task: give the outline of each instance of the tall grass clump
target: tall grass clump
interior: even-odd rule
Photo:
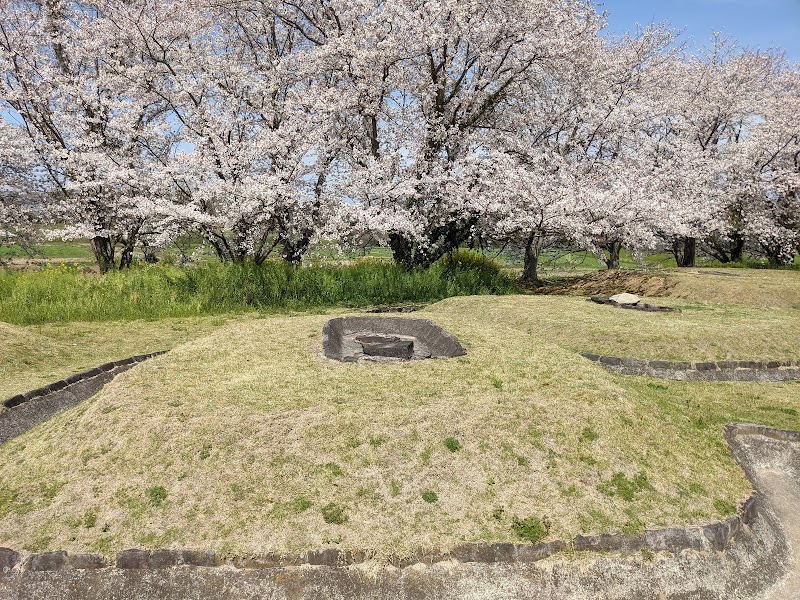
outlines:
[[[339,306],[356,308],[378,305],[426,303],[457,295],[502,294],[516,292],[515,284],[491,261],[463,253],[458,253],[425,270],[406,271],[396,265],[374,261],[363,261],[347,266],[294,267],[280,262],[234,264],[213,262],[193,267],[146,265],[104,275],[85,274],[74,268],[56,267],[30,272],[0,271],[0,320],[18,324],[64,321],[90,321],[144,319],[193,316],[255,310],[266,311],[305,310]]]

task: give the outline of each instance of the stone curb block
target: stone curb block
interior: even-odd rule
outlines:
[[[186,565],[201,567],[217,567],[223,564],[214,551],[188,550],[183,550],[181,554],[181,562]]]
[[[101,569],[109,566],[108,561],[103,556],[85,553],[80,553],[78,554],[71,554],[67,556],[67,564],[70,568],[84,570]]]
[[[581,353],[581,356],[593,362],[600,363],[604,368],[627,375],[648,376],[657,378],[696,381],[785,381],[800,380],[800,368],[795,368],[794,364],[800,361],[783,360],[763,361],[715,361],[703,362],[647,360],[625,357],[604,356],[592,353]]]
[[[0,547],[0,577],[7,574],[19,564],[21,559],[19,553],[9,548]]]
[[[606,365],[618,366],[622,364],[622,359],[615,357],[601,356],[599,360],[600,363]]]
[[[183,554],[183,550],[178,550],[160,549],[156,550],[128,549],[118,553],[116,559],[116,567],[122,569],[162,569],[176,566],[182,562]]]
[[[256,569],[273,568],[285,566],[298,566],[301,564],[300,557],[281,557],[277,555],[266,554],[264,555],[259,555],[238,557],[234,557],[229,560],[230,565],[238,569]]]
[[[31,555],[25,563],[29,571],[56,571],[61,569],[67,565],[67,555],[66,551],[50,551]]]

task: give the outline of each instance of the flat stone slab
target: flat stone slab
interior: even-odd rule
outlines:
[[[621,293],[609,297],[609,300],[621,305],[633,305],[639,303],[641,299],[638,295],[631,294],[627,293]]]
[[[618,308],[648,312],[682,312],[678,309],[672,307],[652,305],[638,300],[634,303],[622,303],[614,300],[615,296],[610,297],[598,296],[593,296],[589,298],[589,300],[598,304],[610,305]],[[633,296],[634,298],[638,298],[638,296]]]
[[[391,358],[410,359],[414,351],[414,341],[410,339],[405,339],[394,336],[368,335],[355,336],[355,340],[361,344],[363,353],[368,356],[386,357]]]

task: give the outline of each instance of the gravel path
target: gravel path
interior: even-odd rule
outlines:
[[[764,491],[782,523],[787,537],[792,547],[793,561],[792,569],[784,582],[768,597],[772,600],[800,599],[800,481],[796,478],[787,478],[785,472],[770,471],[759,474]]]
[[[764,596],[765,600],[800,600],[800,442],[777,441],[760,435],[744,435],[737,438],[741,458],[749,463],[751,477],[755,486],[760,492],[776,515],[791,549],[791,565],[785,579]]]

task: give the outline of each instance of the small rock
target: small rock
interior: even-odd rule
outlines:
[[[622,293],[610,297],[609,299],[619,304],[624,305],[633,305],[639,303],[640,297],[636,295],[627,293]]]

